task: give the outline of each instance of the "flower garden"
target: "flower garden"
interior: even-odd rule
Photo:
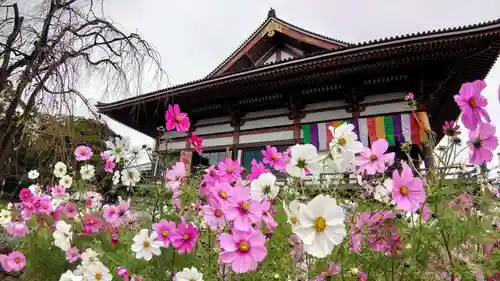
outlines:
[[[412,161],[395,164],[395,153],[387,153],[388,145],[386,139],[378,139],[368,148],[359,142],[351,124],[343,124],[336,128],[330,127],[333,136],[328,157],[320,157],[312,144],[297,144],[282,153],[270,145],[263,152],[263,163],[254,162],[251,171],[245,171],[237,160],[227,159],[203,171],[187,171],[181,156],[164,174],[164,181],[158,184],[142,182],[138,169],[128,167],[131,154],[127,142],[119,138],[106,142],[107,150],[98,152],[85,145],[75,146],[73,163],[55,163],[49,182],[40,181],[40,173],[34,169],[27,174],[33,185],[22,187],[17,200],[4,206],[0,213],[0,219],[9,250],[0,255],[0,263],[4,272],[24,280],[96,281],[123,280],[164,280],[187,281],[218,280],[448,280],[500,280],[500,248],[499,191],[486,181],[486,175],[479,174],[474,184],[446,177],[447,170],[451,169],[458,153],[457,140],[460,136],[466,139],[470,165],[485,165],[492,160],[498,141],[486,107],[488,101],[480,94],[486,85],[483,80],[464,84],[454,99],[460,108],[464,132],[453,120],[442,125],[449,142],[434,155],[439,168],[422,175]],[[188,131],[190,125],[189,116],[181,111],[178,105],[170,105],[165,115],[167,130]],[[327,173],[355,174],[362,187],[347,191],[338,184],[338,179],[324,178]],[[115,202],[106,202],[98,187],[108,180],[114,187],[113,192],[124,190]],[[203,152],[203,139],[193,134],[189,140],[197,153]],[[101,163],[93,166],[87,162],[96,153],[100,153]],[[108,175],[104,180],[98,182],[95,176],[100,169]],[[416,106],[410,94],[408,100],[410,106]]]

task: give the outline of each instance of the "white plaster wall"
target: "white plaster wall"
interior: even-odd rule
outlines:
[[[285,114],[289,112],[290,111],[286,108],[280,108],[276,109],[266,110],[255,112],[250,112],[246,114],[243,118],[244,119],[255,118],[265,116],[281,114]]]
[[[307,113],[305,117],[301,121],[301,123],[311,123],[316,122],[331,121],[335,121],[341,119],[352,118],[352,114],[343,109],[338,109],[340,110],[332,110],[320,112]]]
[[[246,121],[244,125],[239,129],[243,130],[247,130],[261,128],[280,126],[287,125],[291,125],[293,124],[293,120],[289,120],[288,116],[284,116],[280,117],[268,118],[265,119]]]
[[[167,139],[168,137],[172,138],[185,137],[187,136],[187,133],[182,132],[178,132],[174,130],[175,131],[169,131],[164,133],[161,139]]]
[[[318,103],[308,104],[304,107],[306,111],[311,110],[315,110],[333,107],[349,105],[344,101],[342,100],[339,100],[335,101],[330,101]]]
[[[239,143],[241,144],[259,142],[275,141],[282,140],[288,140],[293,139],[293,132],[291,129],[290,131],[286,131],[274,132],[258,134],[245,135],[241,135],[239,138]]]
[[[240,161],[242,160],[242,150],[238,150],[237,155],[237,160]]]
[[[410,110],[407,106],[407,102],[402,101],[404,102],[390,103],[378,105],[368,106],[367,105],[364,111],[360,113],[361,116],[378,115],[383,114],[387,114],[399,112],[405,112]]]
[[[163,141],[162,143],[160,143],[157,149],[160,151],[162,151],[166,150],[166,145]]]
[[[394,92],[392,93],[388,93],[379,95],[367,96],[366,96],[364,100],[361,104],[376,102],[378,102],[388,100],[400,99],[404,99],[407,94],[408,93],[400,92]]]
[[[218,125],[215,125],[203,127],[200,127],[196,129],[196,134],[199,135],[204,135],[209,134],[226,132],[230,132],[234,131],[234,128],[229,124],[222,124]]]
[[[223,122],[230,122],[231,118],[227,116],[222,116],[224,117],[220,117],[205,119],[199,120],[196,125],[206,125]]]
[[[283,51],[281,51],[281,60],[290,59],[290,58],[294,58],[294,56]]]
[[[271,57],[267,59],[264,63],[265,64],[276,62],[276,53],[274,53]]]
[[[166,148],[171,149],[185,149],[186,145],[186,142],[184,141],[178,141],[176,142],[172,142],[168,143],[168,145],[164,142],[160,144],[159,149],[160,150],[166,150]]]
[[[232,145],[233,143],[233,138],[232,136],[230,137],[214,138],[204,139],[203,142],[203,146],[206,147],[214,146],[227,145]]]

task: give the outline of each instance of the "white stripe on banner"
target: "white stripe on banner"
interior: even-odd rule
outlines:
[[[327,137],[326,132],[327,128],[326,127],[326,123],[319,123],[318,126],[318,132],[319,146],[319,150],[328,150]]]
[[[365,118],[360,118],[362,119],[358,119],[359,134],[359,138],[365,147],[369,147],[368,129],[367,124],[367,119]]]
[[[411,118],[410,114],[401,114],[402,132],[405,141],[410,141],[411,143]]]

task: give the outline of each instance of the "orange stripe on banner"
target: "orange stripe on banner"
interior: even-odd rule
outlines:
[[[328,148],[330,143],[333,139],[333,137],[332,133],[329,128],[331,126],[335,127],[334,124],[334,122],[327,122],[325,127],[326,131],[327,145]]]
[[[376,139],[376,123],[375,118],[371,117],[372,118],[368,118],[367,117],[368,138],[369,136],[370,144],[374,142]]]
[[[335,128],[339,127],[343,122],[341,121],[334,121],[333,123]]]
[[[378,116],[380,117],[375,117],[376,138],[377,139],[385,139],[385,132],[384,117],[382,116]]]
[[[411,138],[412,144],[416,144],[419,145],[421,144],[420,127],[418,123],[418,121],[415,114],[412,114],[411,117]]]
[[[431,129],[427,113],[422,111],[423,112],[417,112],[416,114],[418,123],[420,127],[420,131],[421,139],[424,143],[427,143],[429,140],[429,134],[431,133]]]

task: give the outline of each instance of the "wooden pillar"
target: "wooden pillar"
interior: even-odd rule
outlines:
[[[294,126],[293,129],[293,134],[295,141],[295,143],[298,143],[300,139],[300,134],[302,126],[301,125],[301,120],[300,116],[298,116],[293,119]]]

